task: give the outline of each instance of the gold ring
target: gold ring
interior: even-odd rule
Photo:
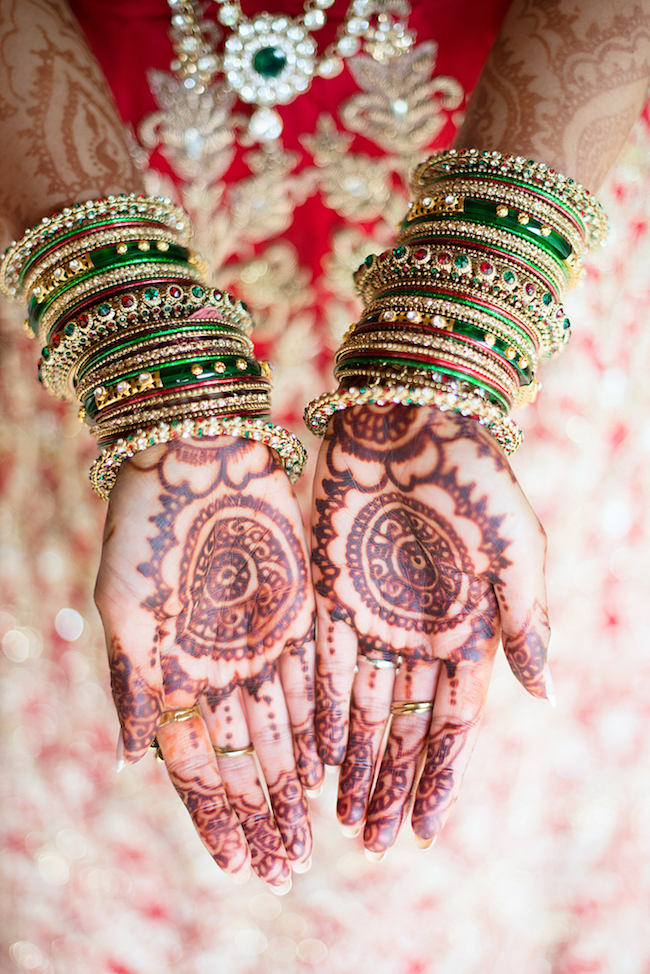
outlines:
[[[375,658],[367,656],[363,654],[359,654],[359,657],[364,661],[376,669],[392,668],[396,668],[400,666],[402,661],[400,656],[397,656],[392,660],[381,658]]]
[[[164,712],[161,716],[159,723],[159,727],[160,727],[170,722],[181,722],[196,716],[201,716],[201,711],[199,705],[197,704],[190,708],[183,708]]]
[[[433,702],[397,701],[391,704],[390,711],[393,716],[419,714],[431,712],[433,709]]]
[[[160,746],[156,737],[154,737],[149,747],[155,751],[155,758],[158,762],[164,763],[164,757],[161,750]]]
[[[213,746],[214,753],[218,757],[224,756],[229,757],[237,757],[254,753],[254,747],[252,743],[243,748],[234,748]]]

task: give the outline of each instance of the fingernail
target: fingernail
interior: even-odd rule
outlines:
[[[310,799],[314,799],[318,797],[321,793],[322,789],[322,785],[321,785],[313,789],[305,789],[305,793]]]
[[[274,886],[270,885],[269,888],[271,892],[278,896],[284,896],[291,890],[292,886],[292,880],[290,877],[286,882],[278,886]]]
[[[327,765],[326,763],[325,768],[326,773],[333,774],[337,773],[339,769],[339,765]]]
[[[244,885],[249,879],[251,874],[250,867],[244,871],[231,875],[233,882],[239,885]]]
[[[547,662],[544,672],[546,696],[548,701],[553,708],[556,708],[557,704],[554,685],[549,666]]]
[[[366,857],[370,862],[377,863],[383,860],[386,855],[386,850],[379,852],[374,852],[365,847],[364,852]]]
[[[292,862],[291,866],[294,873],[301,874],[305,873],[311,869],[312,864],[312,860],[310,857],[307,861],[303,862]]]
[[[116,773],[120,773],[123,769],[125,765],[124,756],[124,741],[122,729],[120,727],[116,747]]]
[[[362,829],[362,825],[342,825],[342,831],[345,837],[352,838],[358,836]]]
[[[416,843],[420,849],[427,849],[435,843],[437,839],[437,835],[430,839],[425,839],[415,834],[414,837]]]

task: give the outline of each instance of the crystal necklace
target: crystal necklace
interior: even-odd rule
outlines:
[[[215,53],[214,26],[197,12],[194,0],[168,0],[172,13],[172,35],[176,57],[171,66],[184,86],[198,94],[205,90],[215,74],[222,73],[228,85],[244,103],[257,106],[249,121],[249,135],[254,141],[267,142],[280,137],[283,128],[282,119],[273,106],[290,104],[301,94],[309,90],[314,77],[332,78],[342,73],[344,60],[363,49],[378,61],[385,62],[409,49],[415,42],[415,35],[408,30],[407,21],[411,8],[407,0],[352,0],[334,41],[320,55],[312,33],[321,29],[326,23],[326,12],[336,0],[305,0],[302,14],[296,17],[263,12],[251,18],[244,15],[239,0],[216,1],[218,22],[229,29],[222,54]]]

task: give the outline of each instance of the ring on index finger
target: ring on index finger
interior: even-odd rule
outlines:
[[[189,719],[195,716],[201,716],[201,711],[199,705],[197,704],[190,708],[182,708],[163,712],[159,721],[159,727],[171,722],[181,722]],[[154,737],[150,745],[150,749],[154,749],[156,760],[164,763],[164,757],[156,736]]]
[[[392,716],[420,714],[431,712],[433,709],[433,702],[427,701],[394,701],[389,708]]]

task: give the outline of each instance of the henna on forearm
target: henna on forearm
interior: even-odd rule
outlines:
[[[454,143],[457,148],[475,147],[513,153],[540,161],[574,178],[593,191],[597,190],[621,149],[645,102],[650,78],[650,2],[642,0],[514,0],[472,95],[465,120]]]
[[[143,191],[142,177],[130,155],[111,92],[65,0],[0,0],[0,160],[3,176],[0,191],[0,218],[5,221],[6,233],[17,239],[27,227],[63,206],[113,194]]]

